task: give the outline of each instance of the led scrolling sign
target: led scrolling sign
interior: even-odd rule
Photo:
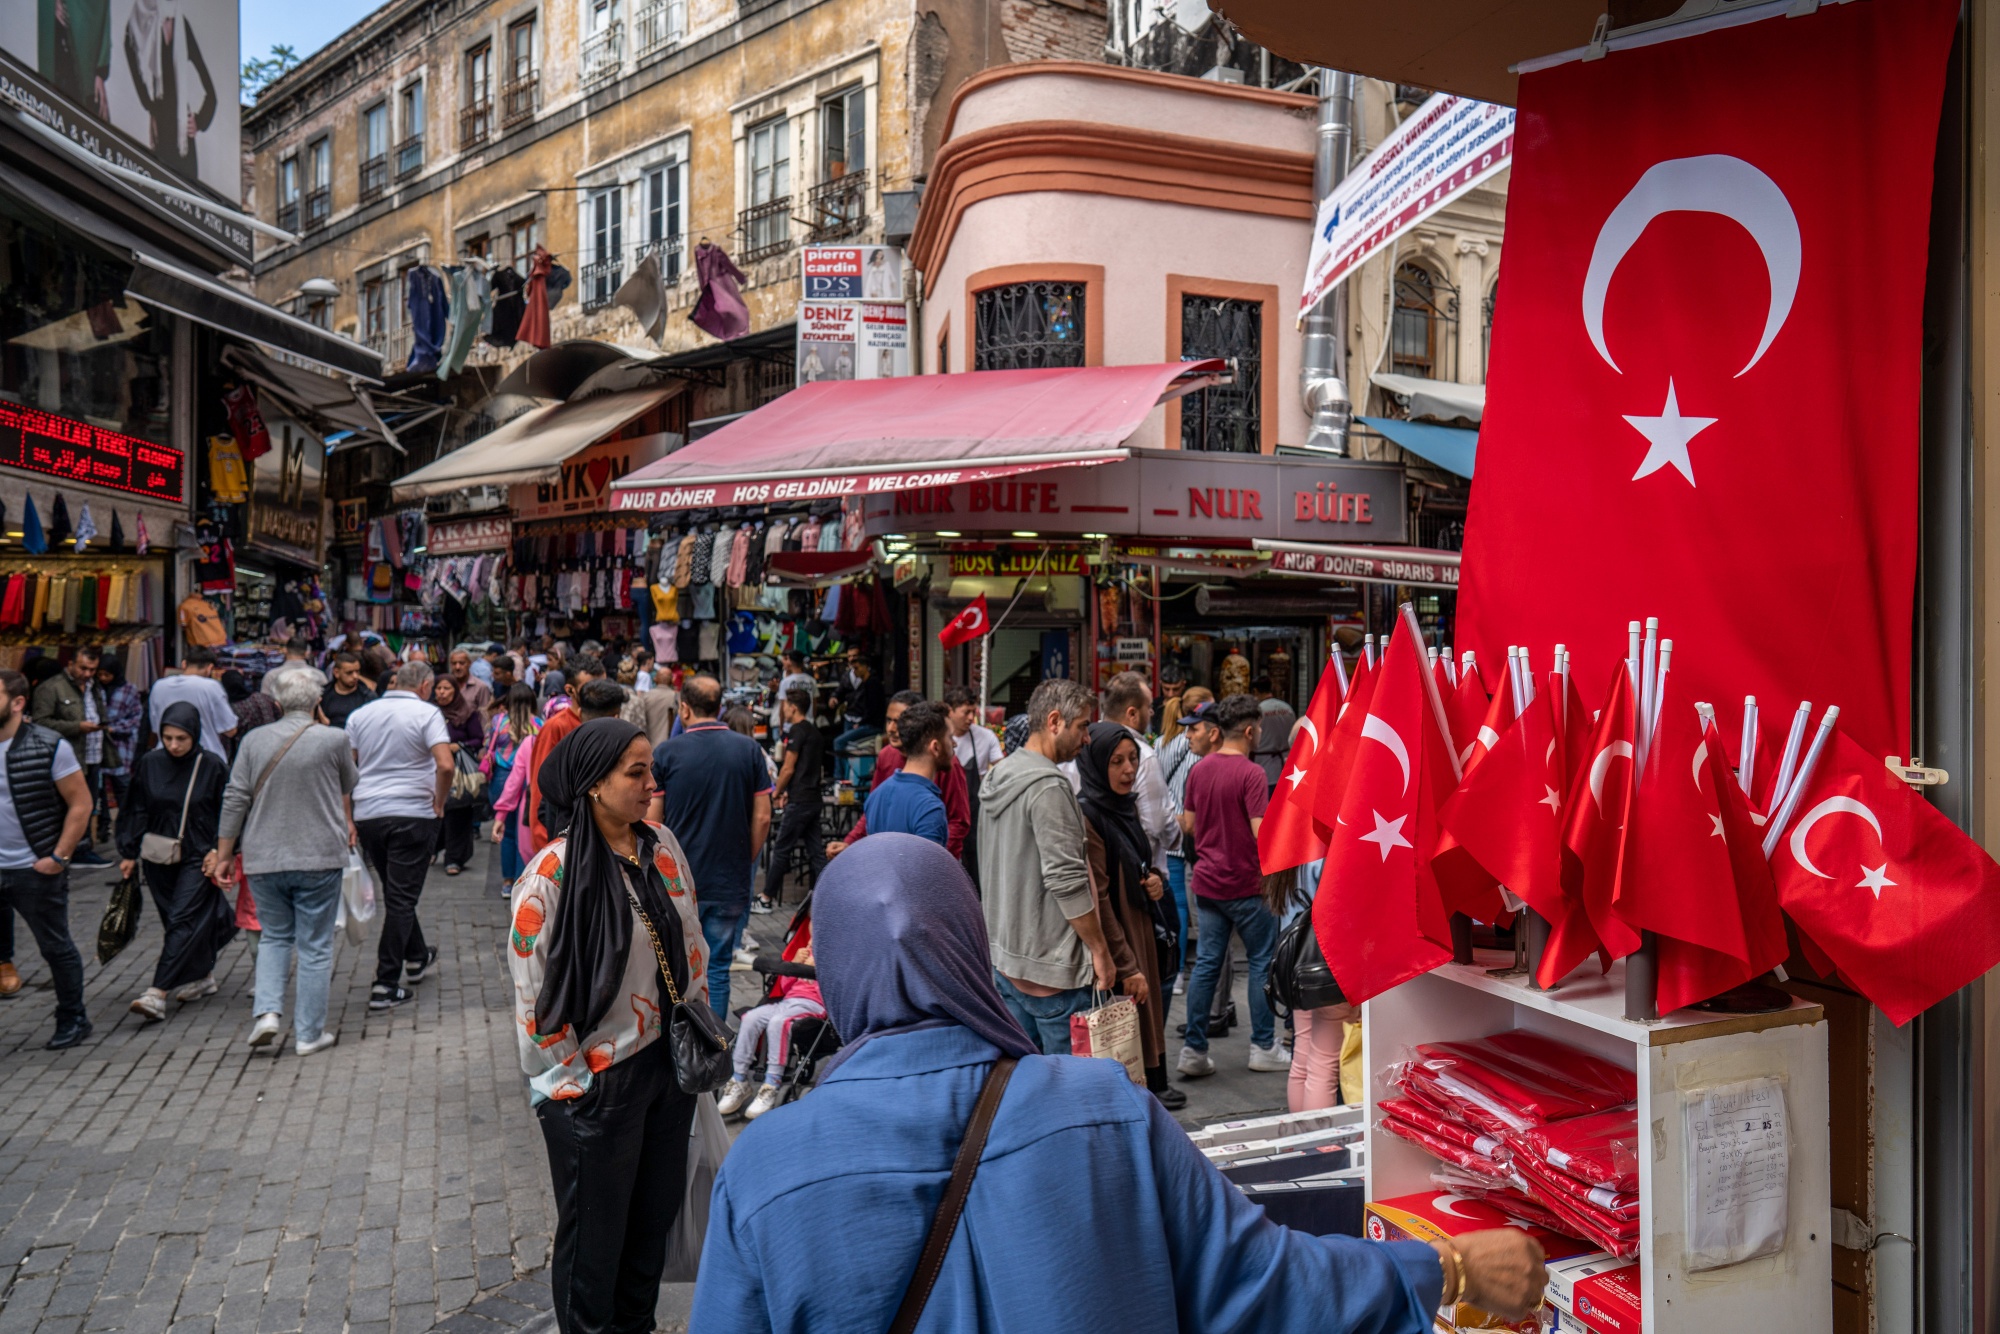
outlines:
[[[78,483],[114,489],[176,505],[184,501],[184,461],[181,453],[154,443],[33,408],[0,401],[0,464]]]

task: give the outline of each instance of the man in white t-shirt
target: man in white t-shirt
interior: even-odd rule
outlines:
[[[18,914],[28,925],[49,968],[57,1000],[55,1035],[45,1046],[53,1050],[77,1045],[93,1031],[85,1008],[82,961],[68,926],[68,867],[86,833],[93,803],[81,763],[58,733],[26,720],[31,688],[22,673],[0,669],[0,994],[13,995],[21,986],[13,963],[13,915]]]
[[[368,1008],[384,1010],[411,999],[410,985],[434,972],[438,950],[427,945],[417,918],[417,906],[435,847],[439,825],[455,771],[451,743],[442,713],[430,700],[435,680],[430,666],[417,660],[400,666],[384,696],[352,712],[345,725],[360,774],[353,795],[353,813],[361,847],[382,887],[384,908],[376,974]]]
[[[149,729],[157,737],[163,712],[175,702],[188,702],[196,708],[201,718],[201,745],[227,764],[228,760],[223,739],[235,735],[238,719],[221,684],[215,680],[216,657],[210,648],[190,644],[183,648],[181,674],[160,678],[148,692]]]
[[[801,688],[816,693],[816,682],[808,671],[805,655],[796,651],[789,651],[783,655],[784,673],[779,681],[771,714],[773,735],[779,737],[782,750],[782,706],[790,691],[795,688]]]

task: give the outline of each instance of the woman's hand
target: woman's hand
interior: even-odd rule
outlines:
[[[1166,887],[1163,878],[1156,872],[1148,872],[1142,882],[1144,890],[1152,900],[1158,900],[1163,897]]]
[[[122,878],[129,878],[133,873],[137,865],[136,859],[121,859],[119,863],[119,873]],[[210,852],[205,860],[204,871],[207,872],[207,861],[213,859],[214,853]]]
[[[490,841],[497,845],[504,841],[504,826],[506,817],[502,816],[495,819],[492,823]]]
[[[1450,1251],[1455,1248],[1465,1279],[1462,1299],[1506,1320],[1519,1320],[1541,1303],[1547,1278],[1543,1249],[1536,1240],[1517,1228],[1498,1228],[1459,1235],[1447,1243],[1434,1243],[1443,1265],[1447,1290],[1455,1284],[1456,1274]]]
[[[1142,1005],[1146,1004],[1150,993],[1147,980],[1143,974],[1135,973],[1125,980],[1122,987],[1125,994],[1137,1004]]]

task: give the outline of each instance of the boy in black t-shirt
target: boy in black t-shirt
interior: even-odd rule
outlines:
[[[783,761],[774,790],[774,799],[782,812],[773,848],[766,891],[753,902],[753,912],[772,912],[781,901],[783,888],[795,848],[805,847],[813,884],[825,866],[824,842],[820,835],[824,759],[827,746],[825,736],[812,719],[813,692],[794,685],[781,699],[781,718],[786,726]]]

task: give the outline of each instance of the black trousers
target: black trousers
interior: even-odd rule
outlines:
[[[82,958],[70,934],[68,919],[68,871],[48,877],[30,867],[0,871],[0,917],[16,912],[27,924],[51,973],[57,1000],[57,1023],[86,1020]],[[12,918],[7,918],[5,959],[12,960]]]
[[[470,862],[473,850],[475,827],[479,818],[479,809],[476,805],[455,809],[447,809],[441,821],[440,848],[446,866],[464,867]]]
[[[168,991],[213,975],[219,949],[235,934],[234,913],[220,891],[206,879],[199,858],[172,865],[141,862],[142,872],[163,926],[165,937],[152,982],[154,988]]]
[[[825,842],[820,833],[822,803],[818,800],[807,801],[795,796],[790,799],[781,815],[776,836],[773,840],[765,893],[775,903],[783,903],[783,888],[792,864],[794,850],[805,849],[814,885],[826,869]]]
[[[551,1275],[555,1314],[560,1334],[651,1334],[668,1239],[685,1195],[694,1097],[679,1090],[667,1042],[662,1037],[632,1057],[597,1074],[591,1091],[580,1100],[542,1102],[537,1110],[546,1145],[557,1207]]]
[[[355,822],[362,852],[373,870],[381,890],[383,923],[378,946],[376,985],[395,987],[400,985],[405,962],[422,963],[428,950],[417,916],[417,907],[437,842],[440,821],[434,817],[378,817]]]

